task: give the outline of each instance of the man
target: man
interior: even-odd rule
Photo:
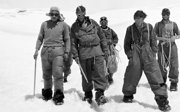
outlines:
[[[144,72],[150,85],[151,89],[155,95],[155,99],[158,105],[159,109],[163,111],[167,111],[171,109],[169,105],[168,97],[167,93],[167,89],[162,77],[157,60],[156,59],[155,54],[157,51],[157,43],[153,29],[152,25],[150,24],[145,23],[144,20],[146,18],[146,14],[143,11],[139,10],[135,12],[134,17],[134,24],[128,27],[127,29],[125,38],[124,43],[124,50],[129,60],[129,63],[126,69],[125,75],[124,79],[123,90],[122,89],[124,96],[123,101],[127,103],[132,103],[133,99],[133,94],[137,93],[136,92],[136,88],[142,75],[143,70]]]
[[[91,20],[88,16],[84,16],[86,15],[86,10],[84,6],[78,6],[76,9],[77,20],[74,22],[71,28],[72,48],[73,57],[79,66],[81,70],[82,78],[82,86],[84,93],[85,91],[84,100],[89,102],[90,104],[92,101],[93,96],[92,91],[92,90],[94,86],[96,92],[95,97],[95,99],[98,105],[99,105],[103,104],[107,102],[107,100],[104,95],[104,92],[107,86],[107,81],[105,75],[104,55],[106,59],[108,55],[108,52],[106,40],[106,39],[102,32],[99,25],[92,18]]]
[[[63,88],[63,72],[64,60],[67,60],[70,48],[70,41],[68,25],[64,22],[60,21],[60,12],[58,8],[59,7],[52,7],[51,6],[50,11],[47,15],[51,17],[51,19],[46,21],[42,23],[40,31],[36,44],[36,49],[34,54],[34,58],[36,61],[38,54],[38,52],[42,45],[43,43],[43,47],[41,51],[41,55],[42,67],[44,83],[44,87],[42,90],[42,95],[44,100],[50,100],[52,97],[52,87],[54,83],[54,93],[53,100],[56,105],[61,105],[63,102],[64,97]],[[65,52],[64,49],[64,45],[65,47]],[[53,80],[54,82],[51,81]]]
[[[70,46],[69,56],[68,54],[68,59],[66,60],[64,60],[64,71],[63,69],[64,75],[64,83],[68,82],[67,81],[67,77],[69,76],[70,73],[71,75],[71,67],[73,60],[71,51],[71,47]],[[65,16],[64,18],[63,14],[60,14],[60,20],[63,21],[65,20]],[[69,30],[70,30],[70,26],[68,25]],[[70,42],[71,44],[71,40],[70,38]]]
[[[167,79],[167,76],[168,72],[169,72],[169,76],[168,76],[170,80],[171,84],[170,85],[170,91],[177,91],[177,86],[179,74],[178,52],[177,47],[175,41],[175,39],[178,39],[180,34],[177,24],[174,22],[170,21],[170,10],[166,8],[165,7],[162,11],[162,19],[160,22],[156,23],[154,28],[157,38],[158,41],[159,39],[159,43],[158,45],[159,49],[158,54],[158,61],[161,71],[164,81],[165,83]],[[169,71],[167,69],[168,65],[169,67]]]
[[[115,34],[114,30],[109,27],[108,26],[108,22],[107,17],[104,16],[100,18],[100,22],[101,28],[104,33],[106,37],[108,47],[108,51],[110,55],[109,57],[113,55],[115,55],[114,47],[115,47],[118,42],[118,37],[116,33]],[[109,74],[108,73],[107,77],[109,84],[112,84],[113,82],[113,73],[108,67],[108,70],[107,70]],[[108,63],[108,62],[109,61],[105,62]]]

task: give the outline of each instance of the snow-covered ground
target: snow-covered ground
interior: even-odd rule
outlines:
[[[180,26],[180,20],[179,22],[180,14],[179,9],[180,2],[177,0],[142,0],[132,1],[128,0],[124,1],[120,0],[101,0],[97,1],[93,0],[89,1],[81,0],[73,1],[75,0],[69,0],[63,2],[63,5],[58,5],[63,1],[53,0],[40,0],[36,2],[33,0],[29,1],[23,0],[16,0],[16,2],[12,0],[1,0],[0,11],[0,41],[1,39],[0,50],[1,53],[0,58],[1,63],[0,66],[0,111],[3,112],[73,112],[135,112],[160,112],[157,107],[153,94],[148,84],[145,76],[142,77],[137,88],[137,92],[134,97],[135,102],[131,104],[127,104],[122,102],[123,95],[122,92],[123,79],[126,66],[128,62],[123,50],[123,44],[125,32],[127,27],[134,22],[133,17],[134,12],[138,9],[144,10],[148,15],[145,21],[154,25],[156,22],[161,20],[161,12],[162,8],[167,7],[171,10],[171,20],[175,21]],[[56,4],[62,8],[62,12],[66,18],[66,22],[70,25],[76,20],[75,9],[78,5],[85,5],[87,8],[87,15],[99,22],[99,18],[102,16],[107,16],[109,21],[109,26],[115,30],[119,38],[119,42],[116,48],[119,50],[120,60],[118,70],[114,75],[114,84],[104,93],[110,100],[108,103],[102,106],[98,107],[94,105],[91,106],[81,100],[83,93],[81,85],[81,76],[78,67],[74,61],[72,68],[72,74],[68,78],[68,83],[64,83],[65,103],[61,106],[56,106],[50,101],[46,102],[38,98],[41,96],[41,90],[43,85],[40,56],[38,57],[36,83],[36,97],[33,97],[34,65],[33,55],[35,50],[35,44],[41,23],[49,18],[45,15],[49,10],[49,6]],[[177,105],[180,104],[180,92],[169,92],[168,90],[170,104],[172,107],[172,112],[180,112],[180,107]],[[178,47],[180,48],[179,40],[176,41]],[[32,6],[36,3],[36,7]]]

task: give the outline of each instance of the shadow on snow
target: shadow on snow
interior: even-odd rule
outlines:
[[[74,88],[70,88],[72,89],[65,90],[64,93],[65,94],[77,93],[78,97],[82,100],[84,96],[84,94],[80,91]],[[101,106],[98,106],[95,100],[94,99],[91,105],[90,103],[90,109],[91,107],[94,111],[98,112],[102,112],[104,111],[103,106],[107,105],[105,104]],[[113,99],[114,102],[119,103],[125,103],[122,101],[123,97],[122,95],[114,95],[116,96],[111,96],[107,97],[110,103]],[[129,104],[137,103],[145,108],[158,109],[158,107],[153,105],[142,102],[140,102],[136,100],[134,100],[133,103],[131,103]],[[33,95],[26,95],[25,98],[26,102],[28,100],[30,100],[34,98],[42,99],[42,95],[40,94],[37,94]],[[144,86],[147,87],[147,86],[148,85]]]

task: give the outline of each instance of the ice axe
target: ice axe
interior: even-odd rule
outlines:
[[[78,65],[85,79],[87,83],[89,83],[87,78],[79,62]]]
[[[35,96],[35,92],[36,82],[36,69],[37,61],[37,57],[35,60],[34,73],[34,81],[33,92],[33,96]]]

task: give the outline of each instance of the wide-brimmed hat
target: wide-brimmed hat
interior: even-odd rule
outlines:
[[[63,15],[64,14],[60,14],[60,18],[62,22],[63,20],[64,22],[65,18]]]
[[[46,13],[47,16],[50,16],[53,11],[57,11],[60,15],[60,11],[58,7],[54,6],[52,8],[51,6],[49,13]]]

